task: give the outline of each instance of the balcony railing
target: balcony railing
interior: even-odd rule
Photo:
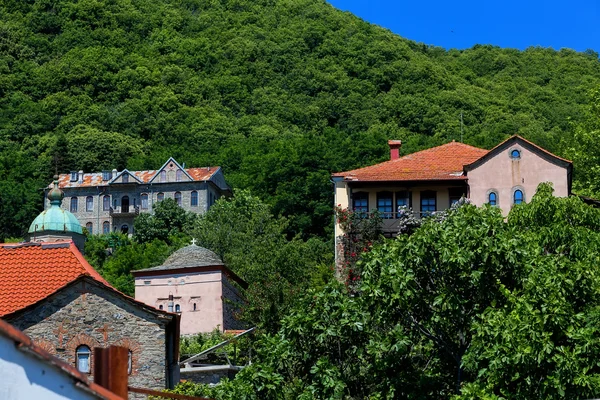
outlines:
[[[120,216],[124,217],[131,216],[137,216],[139,213],[139,206],[123,206],[119,207],[110,207],[109,212],[110,216]]]

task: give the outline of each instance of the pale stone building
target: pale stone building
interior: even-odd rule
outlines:
[[[217,199],[230,194],[231,190],[225,180],[221,167],[186,168],[170,157],[159,170],[130,171],[126,170],[120,171],[115,170],[89,173],[82,171],[74,171],[69,174],[61,174],[58,179],[60,189],[64,192],[66,199],[64,208],[70,211],[91,234],[99,234],[117,231],[125,233],[133,233],[133,220],[140,212],[152,212],[154,205],[164,199],[172,198],[185,210],[201,214],[207,211]],[[45,204],[45,209],[50,208],[51,204],[48,200]],[[48,191],[53,187],[49,184]]]

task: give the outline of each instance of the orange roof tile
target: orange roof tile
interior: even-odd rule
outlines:
[[[37,302],[54,293],[59,289],[81,276],[86,275],[110,287],[108,283],[93,268],[83,257],[72,241],[62,241],[64,242],[40,243],[0,244],[0,317]]]
[[[107,185],[109,181],[103,180],[103,176],[102,172],[94,172],[90,173],[84,173],[83,182],[73,181],[70,180],[70,174],[59,174],[59,188],[84,187],[91,187]],[[221,167],[217,166],[210,166],[212,167],[189,168],[184,170],[196,181],[205,181],[210,179],[217,171]],[[147,183],[157,174],[158,170],[144,170],[140,171],[128,171],[142,182]],[[52,187],[52,182],[48,187]]]
[[[469,164],[487,154],[487,150],[456,142],[446,144],[407,155],[397,159],[358,169],[331,174],[335,177],[341,177],[349,181],[409,181],[432,180],[466,180],[463,170],[464,165]]]

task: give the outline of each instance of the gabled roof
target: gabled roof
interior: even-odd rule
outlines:
[[[170,157],[163,165],[162,167],[158,169],[154,175],[150,180],[151,183],[159,174],[162,170],[164,170],[167,165],[171,162],[173,163],[187,175],[189,179],[193,181],[194,180],[186,170],[172,157]]]
[[[71,181],[71,174],[59,174],[59,188],[65,188],[87,187],[108,186],[117,177],[121,175],[121,172],[110,180],[103,180],[103,172],[93,172],[89,173],[84,173],[83,182],[75,181]],[[209,180],[222,169],[218,166],[208,166],[210,167],[190,168],[182,169],[185,174],[193,181],[202,182]],[[136,180],[142,184],[148,184],[157,176],[159,172],[164,166],[161,169],[155,170],[128,171]],[[47,187],[52,189],[52,183]],[[165,165],[172,159],[171,157]]]
[[[141,184],[144,183],[136,174],[126,169],[124,169],[124,170],[116,174],[108,183],[111,184],[115,183],[118,178],[126,174],[133,177],[137,182]]]
[[[506,150],[517,143],[550,162],[560,166],[567,167],[572,166],[572,161],[559,157],[535,144],[518,135],[513,135],[493,148],[484,156],[465,165],[465,171],[472,170],[485,162],[499,153]]]
[[[486,155],[489,151],[454,141],[443,145],[413,153],[399,158],[363,168],[331,174],[335,177],[342,178],[347,181],[373,182],[378,181],[411,181],[434,180],[466,180],[463,167]]]
[[[70,377],[73,381],[73,385],[78,387],[101,399],[112,400],[118,400],[123,398],[93,382],[88,379],[87,375],[77,370],[72,366],[52,355],[38,346],[26,335],[22,332],[6,322],[0,319],[0,335],[4,336],[15,343],[15,347],[19,350],[35,357],[45,364],[57,369],[61,373]]]
[[[87,276],[109,287],[111,286],[93,268],[83,257],[71,240],[62,242],[40,243],[0,244],[0,317],[42,300],[82,275]]]

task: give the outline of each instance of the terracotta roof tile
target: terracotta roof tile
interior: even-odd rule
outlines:
[[[349,171],[334,173],[332,177],[340,177],[350,181],[409,181],[432,180],[464,180],[463,167],[488,154],[487,150],[456,142],[446,144],[407,155],[399,158],[374,165]]]
[[[86,275],[110,287],[108,283],[93,268],[83,257],[71,241],[48,243],[0,244],[0,317],[39,301],[81,276]]]
[[[59,174],[59,188],[85,187],[106,186],[109,182],[104,180],[102,172],[93,172],[91,173],[84,173],[83,182],[75,181],[70,180],[71,174]],[[220,167],[216,166],[211,167],[189,168],[184,170],[196,181],[205,181],[210,179]],[[140,171],[128,171],[144,183],[148,183],[157,174],[158,170],[144,170]],[[52,182],[48,187],[52,188]]]

